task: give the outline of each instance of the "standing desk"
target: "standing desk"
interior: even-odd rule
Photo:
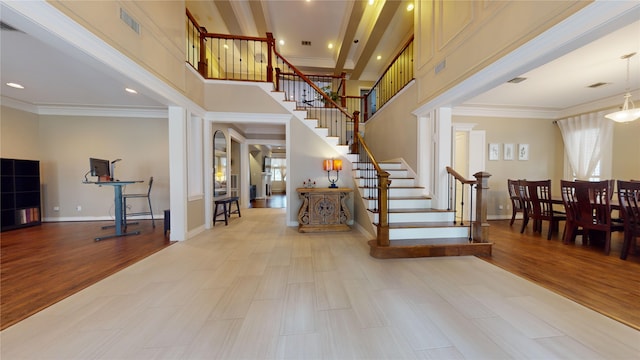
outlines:
[[[113,187],[114,191],[115,219],[115,232],[114,234],[97,237],[96,236],[95,241],[98,241],[110,238],[123,236],[134,235],[140,234],[140,231],[126,232],[126,233],[122,231],[123,221],[122,217],[123,211],[122,191],[122,187],[129,184],[140,183],[144,182],[141,180],[136,180],[126,181],[119,180],[115,181],[107,181],[83,182],[89,184],[94,184],[100,186],[104,185]]]

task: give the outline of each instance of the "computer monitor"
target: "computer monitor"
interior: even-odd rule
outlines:
[[[100,159],[94,158],[90,158],[90,166],[91,176],[94,176],[102,178],[110,178],[110,164],[109,160]]]

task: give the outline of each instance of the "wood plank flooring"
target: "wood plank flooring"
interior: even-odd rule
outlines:
[[[186,241],[174,244],[2,331],[1,358],[100,359],[285,359],[319,358],[336,359],[530,358],[633,359],[640,353],[639,331],[602,315],[476,257],[457,257],[379,260],[368,256],[367,238],[356,232],[325,234],[302,234],[285,225],[284,209],[247,209],[241,218],[233,217],[227,226],[218,226]],[[541,251],[537,267],[553,263],[570,264],[567,268],[552,267],[549,271],[568,287],[572,285],[566,273],[583,274],[584,282],[572,287],[612,288],[600,278],[562,254],[562,250],[580,251],[582,257],[614,263],[615,256],[606,257],[597,249],[558,245],[558,251],[550,251],[548,256]],[[506,225],[502,236],[497,223],[493,228],[496,242],[508,244],[506,238],[513,238],[513,246],[527,241],[532,248],[554,246],[558,242],[527,233],[523,239]],[[640,265],[635,258],[614,268],[632,271],[626,286],[634,286]],[[612,295],[605,307],[621,306]]]
[[[0,329],[3,329],[57,302],[170,245],[168,238],[163,236],[162,220],[156,222],[156,228],[152,228],[151,221],[141,221],[139,225],[130,226],[129,229],[142,230],[140,235],[94,241],[94,237],[112,234],[113,229],[100,229],[104,225],[109,225],[109,222],[79,222],[45,223],[39,226],[10,231],[1,233],[0,298]]]

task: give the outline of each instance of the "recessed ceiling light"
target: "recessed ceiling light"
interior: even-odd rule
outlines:
[[[6,85],[14,88],[20,89],[24,89],[24,86],[21,85],[17,83],[9,82],[7,83],[6,84]]]
[[[281,39],[280,41],[279,39],[279,44],[282,45],[286,44],[285,43],[285,41]]]
[[[412,3],[408,4],[406,9],[410,12],[411,11],[414,9],[414,5],[415,4]]]
[[[381,60],[382,56],[381,58],[381,55],[379,55],[375,58],[378,60]]]
[[[329,43],[328,46],[329,49],[333,49],[334,45],[331,43]]]
[[[125,88],[125,92],[126,91],[133,94],[137,94],[137,91],[133,89],[129,88]]]
[[[375,1],[376,0],[369,0],[368,3],[369,5],[373,5]]]

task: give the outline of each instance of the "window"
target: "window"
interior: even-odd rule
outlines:
[[[271,166],[273,174],[273,181],[286,181],[286,159],[284,158],[273,158],[271,161]]]
[[[612,130],[613,126],[611,121],[604,118],[604,112],[593,113],[585,114],[561,120],[557,122],[562,134],[568,166],[566,166],[565,177],[583,180],[598,180],[609,175],[611,171],[612,137]]]

